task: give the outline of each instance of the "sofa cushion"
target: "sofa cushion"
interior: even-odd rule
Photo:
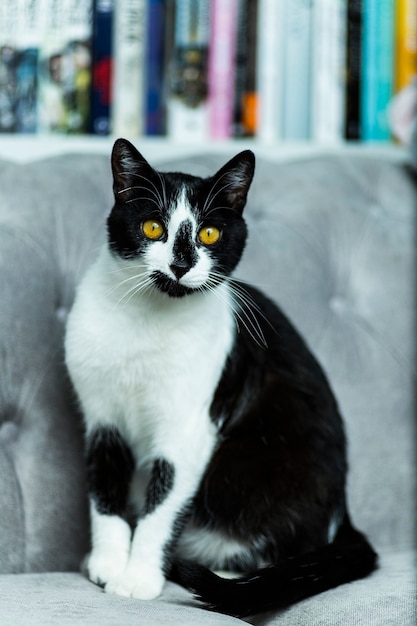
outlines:
[[[41,574],[9,575],[0,576],[0,619],[2,626],[12,626],[23,623],[27,626],[72,626],[79,623],[88,626],[163,626],[185,624],[193,626],[209,624],[223,625],[243,624],[243,620],[203,610],[186,591],[170,582],[161,597],[151,602],[129,599],[107,594],[77,573],[45,573]],[[351,583],[299,603],[284,611],[249,618],[245,621],[260,626],[415,626],[417,614],[415,563],[410,552],[388,554],[383,556],[381,569],[365,580]]]

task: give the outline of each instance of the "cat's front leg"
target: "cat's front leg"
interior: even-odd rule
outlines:
[[[169,567],[174,545],[181,523],[185,521],[187,506],[194,495],[198,486],[201,469],[193,472],[179,458],[174,461],[169,461],[165,458],[159,458],[154,461],[151,478],[147,490],[145,513],[138,523],[133,538],[128,566],[121,575],[113,579],[106,585],[105,591],[119,595],[144,599],[152,599],[161,594],[165,581],[165,574]]]
[[[85,560],[84,566],[91,581],[104,586],[112,579],[121,575],[127,567],[130,554],[131,534],[131,528],[122,516],[126,510],[130,483],[134,469],[134,460],[131,451],[119,432],[115,427],[99,427],[89,434],[87,441],[87,477],[89,490],[90,506],[92,550]]]

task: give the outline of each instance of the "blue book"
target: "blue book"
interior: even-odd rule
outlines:
[[[361,92],[361,139],[365,141],[386,141],[390,139],[390,133],[388,117],[388,106],[393,94],[394,58],[394,48],[395,0],[364,0],[363,11],[362,79]]]
[[[164,0],[148,0],[147,35],[147,42],[145,72],[145,89],[146,93],[145,106],[145,134],[150,136],[155,135],[163,135],[165,132],[165,104],[164,81],[165,49],[164,50],[165,32],[164,5]]]
[[[113,56],[113,30],[114,8],[114,0],[95,0],[94,6],[93,25],[92,64],[91,120],[91,133],[105,136],[111,132],[111,101],[112,97],[111,84],[111,76]]]
[[[37,130],[37,110],[38,60],[38,48],[34,48],[30,47],[19,51],[16,69],[16,101],[15,105],[16,123],[16,132],[23,133],[35,133]]]

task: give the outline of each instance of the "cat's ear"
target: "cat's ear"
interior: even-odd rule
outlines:
[[[128,201],[131,197],[138,196],[137,191],[139,187],[146,187],[148,181],[152,181],[155,176],[155,171],[135,147],[127,139],[117,139],[112,150],[111,162],[113,177],[113,189],[116,201]]]
[[[247,194],[253,178],[255,166],[255,154],[250,150],[246,150],[239,153],[224,165],[213,177],[213,185],[216,185],[216,189],[222,189],[222,194],[225,195],[230,206],[241,213],[246,203]]]

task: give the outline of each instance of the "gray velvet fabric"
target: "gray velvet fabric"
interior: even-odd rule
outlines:
[[[77,573],[47,573],[43,574],[5,575],[0,577],[0,617],[2,626],[16,626],[22,624],[26,626],[73,626],[78,623],[87,626],[176,626],[183,624],[194,626],[210,624],[221,626],[244,624],[239,619],[202,610],[185,590],[168,582],[162,597],[152,602],[147,602],[108,595]],[[383,557],[382,568],[369,579],[335,589],[314,598],[304,601],[285,611],[249,618],[247,622],[261,626],[379,626],[384,625],[415,626],[417,611],[416,589],[411,573],[413,565],[411,553],[402,552]]]
[[[349,443],[349,498],[354,522],[369,535],[381,555],[381,567],[373,576],[310,599],[282,613],[251,618],[251,624],[413,624],[417,622],[415,565],[412,554],[415,547],[415,440],[414,398],[415,378],[415,243],[416,185],[410,170],[392,160],[352,156],[348,152],[278,164],[260,160],[246,213],[250,231],[249,244],[238,274],[267,290],[293,319],[323,363],[338,397],[345,420]],[[105,237],[105,220],[111,205],[110,161],[106,156],[66,156],[25,165],[0,162],[0,574],[0,624],[19,624],[22,598],[26,624],[170,624],[231,624],[240,621],[198,609],[186,592],[171,584],[157,601],[145,603],[108,596],[76,573],[89,541],[80,419],[63,364],[62,341],[66,315],[72,301],[74,288]],[[223,155],[208,155],[164,164],[163,168],[210,174],[227,160]]]

